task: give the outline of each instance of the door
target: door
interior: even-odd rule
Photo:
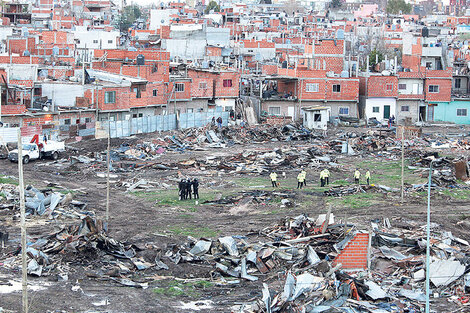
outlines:
[[[390,116],[390,105],[385,105],[384,107],[384,111],[383,115],[384,119],[388,119]]]
[[[289,106],[288,109],[288,116],[290,117],[294,117],[294,108],[293,106]]]
[[[419,121],[426,121],[426,107],[424,106],[420,106],[419,109]]]
[[[427,121],[433,121],[434,119],[434,106],[428,105],[427,116]]]

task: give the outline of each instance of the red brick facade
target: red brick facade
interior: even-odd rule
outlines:
[[[369,233],[357,233],[352,240],[349,241],[346,246],[335,259],[333,262],[333,265],[342,264],[342,269],[367,269],[368,265],[369,255]]]

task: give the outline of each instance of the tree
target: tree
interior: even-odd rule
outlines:
[[[405,2],[405,0],[388,0],[386,11],[390,14],[407,14],[411,13],[412,7],[412,5]]]
[[[340,0],[332,0],[331,3],[331,7],[333,8],[337,8],[341,7],[342,3],[342,1]]]
[[[217,3],[217,2],[213,0],[209,2],[209,3],[206,7],[204,12],[207,14],[212,10],[215,12],[220,12],[220,7]]]
[[[376,48],[373,48],[375,49],[371,51],[369,55],[369,63],[371,68],[374,69],[376,65],[384,60],[384,56],[379,50],[378,52]]]
[[[142,14],[139,6],[134,4],[135,5],[125,6],[123,9],[117,21],[118,25],[119,28],[121,32],[127,32],[128,30],[137,19],[141,17]]]

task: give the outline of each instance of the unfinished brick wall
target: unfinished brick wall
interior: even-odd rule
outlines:
[[[369,251],[369,233],[357,233],[352,240],[349,241],[346,246],[336,258],[333,262],[333,267],[340,263],[342,264],[342,269],[365,269],[368,267]]]
[[[367,87],[367,97],[398,97],[398,76],[372,76],[368,78]]]

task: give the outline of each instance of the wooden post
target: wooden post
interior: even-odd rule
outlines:
[[[108,117],[108,134],[107,139],[108,137],[107,146],[107,163],[106,161],[107,167],[107,183],[106,202],[106,221],[109,225],[109,206],[110,186],[110,168],[109,170],[110,164],[110,125],[109,114]]]
[[[22,268],[22,305],[23,313],[28,313],[28,305],[27,282],[27,265],[26,250],[27,246],[26,239],[26,233],[25,210],[25,196],[24,191],[23,168],[22,143],[21,132],[21,128],[18,128],[18,162],[19,182],[20,204],[20,216],[21,238],[21,246]]]
[[[321,231],[322,234],[326,234],[325,233],[328,227],[331,213],[331,207],[329,207],[326,215],[324,224]]]
[[[404,139],[405,131],[404,126],[401,126],[402,148],[401,151],[401,200],[403,203],[404,199]]]

